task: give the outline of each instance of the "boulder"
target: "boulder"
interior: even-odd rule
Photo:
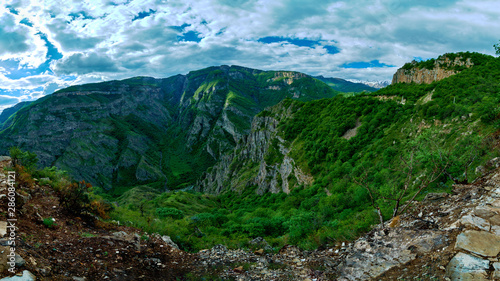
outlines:
[[[179,249],[178,245],[174,242],[173,242],[169,236],[165,235],[160,238],[168,245],[177,249]]]
[[[347,251],[347,255],[338,268],[340,275],[338,280],[377,280],[377,277],[390,269],[406,263],[416,258],[418,253],[424,253],[432,251],[443,246],[447,238],[444,232],[436,231],[419,231],[408,229],[396,228],[387,233],[382,230],[373,232],[368,235],[357,240]]]
[[[485,231],[489,231],[490,229],[490,222],[487,220],[483,219],[483,218],[472,215],[466,215],[462,217],[460,221],[462,225],[469,227],[476,228],[478,228]]]
[[[489,269],[489,261],[468,254],[462,253],[457,253],[448,264],[446,268],[446,276],[452,280],[470,281],[477,280],[488,280],[487,270]]]
[[[249,240],[249,244],[256,246],[254,247],[262,248],[266,251],[271,251],[273,250],[271,246],[270,246],[266,240],[261,237],[258,237],[254,239],[250,241]]]
[[[474,209],[474,215],[486,219],[488,219],[498,214],[499,214],[500,210],[498,207],[480,206],[479,206]]]
[[[112,233],[113,236],[119,239],[123,239],[125,240],[127,239],[129,235],[124,231],[118,231],[120,232],[116,232]]]
[[[495,215],[490,218],[489,219],[489,220],[491,224],[496,226],[500,226],[500,215]]]
[[[3,221],[0,221],[0,237],[3,237],[6,233],[7,235],[7,222]]]
[[[493,274],[493,278],[496,279],[500,279],[500,262],[494,262],[493,265],[494,270]]]
[[[17,267],[21,267],[25,265],[26,263],[25,261],[20,255],[16,254],[15,257],[15,266]]]
[[[460,249],[468,251],[484,257],[496,257],[500,251],[500,237],[494,234],[488,232],[482,231],[467,230],[457,236],[455,247],[456,249]]]

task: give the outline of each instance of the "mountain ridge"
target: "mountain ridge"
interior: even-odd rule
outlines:
[[[0,133],[0,146],[5,153],[10,146],[19,146],[28,148],[39,155],[42,166],[57,166],[69,171],[77,179],[85,179],[106,189],[113,187],[156,182],[156,188],[175,187],[193,179],[224,152],[233,147],[250,128],[250,120],[255,114],[286,97],[303,100],[310,100],[334,96],[339,94],[323,83],[302,73],[287,71],[264,71],[237,66],[219,66],[161,79],[141,77],[75,86],[60,90],[35,102],[13,114]],[[92,159],[91,154],[100,156]]]

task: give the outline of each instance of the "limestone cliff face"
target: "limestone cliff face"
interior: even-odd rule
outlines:
[[[291,117],[292,108],[284,108],[281,104],[270,109],[270,116],[256,116],[253,120],[250,134],[243,137],[232,152],[221,157],[220,161],[208,171],[196,185],[197,190],[210,193],[217,194],[227,189],[238,191],[251,186],[257,186],[257,193],[262,194],[268,192],[277,193],[282,192],[289,193],[290,189],[298,185],[309,185],[313,182],[313,178],[302,170],[289,155],[290,151],[289,144],[279,136],[278,125],[280,120]]]
[[[459,72],[455,69],[458,67],[464,67],[468,68],[474,65],[473,64],[470,58],[465,59],[465,60],[460,57],[457,57],[453,60],[451,60],[447,57],[443,57],[443,58],[435,60],[432,69],[424,68],[420,68],[416,67],[417,62],[412,62],[412,64],[416,66],[409,69],[401,68],[397,70],[393,77],[392,84],[401,83],[409,83],[414,82],[418,84],[423,84],[421,83],[429,84],[434,81],[438,81],[446,78]]]

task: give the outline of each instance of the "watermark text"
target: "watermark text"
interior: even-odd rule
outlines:
[[[8,259],[8,263],[7,264],[11,267],[7,270],[10,272],[15,273],[15,268],[16,246],[15,242],[16,236],[16,221],[17,223],[16,214],[16,202],[15,173],[14,171],[9,171],[7,180],[8,190],[7,196],[8,200],[8,208],[7,212],[8,217],[7,220],[8,226],[7,224],[8,236],[8,244],[10,247],[10,251],[7,255]]]

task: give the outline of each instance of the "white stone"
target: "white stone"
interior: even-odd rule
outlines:
[[[463,216],[460,220],[461,222],[464,226],[475,227],[476,227],[482,230],[489,231],[490,229],[490,222],[480,217],[475,216],[471,215],[465,215],[467,216]]]
[[[498,262],[494,262],[493,264],[494,270],[493,274],[493,278],[498,279],[500,279],[500,263]]]
[[[500,188],[495,188],[494,190],[490,191],[490,195],[495,198],[500,198]]]
[[[36,280],[36,277],[30,272],[28,270],[24,270],[22,276],[19,276],[7,277],[0,279],[0,281],[32,281]]]
[[[469,280],[488,280],[487,272],[486,272],[489,268],[489,261],[475,257],[471,255],[463,253],[458,253],[449,263],[446,268],[446,276],[454,280],[468,281]]]
[[[492,225],[491,230],[491,232],[498,236],[500,236],[500,226],[494,225]]]
[[[0,237],[3,237],[7,232],[7,222],[3,221],[0,221]]]

